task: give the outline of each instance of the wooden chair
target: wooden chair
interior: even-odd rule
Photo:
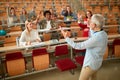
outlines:
[[[5,46],[2,44],[4,44],[5,36],[0,36],[0,47],[1,47]]]
[[[51,39],[51,33],[43,33],[43,41],[47,41]]]
[[[106,60],[108,58],[109,54],[108,50],[109,51],[107,46],[105,53],[103,57],[103,60]]]
[[[16,45],[16,37],[8,37],[4,39],[4,47],[7,46],[12,46]]]
[[[15,27],[11,27],[10,32],[21,31],[22,31],[21,26],[13,26]]]
[[[5,60],[7,72],[9,76],[13,76],[18,75],[25,73],[25,67],[26,69],[25,62],[24,58],[21,52],[15,52],[7,54],[6,55],[6,62]]]
[[[59,70],[64,71],[70,70],[71,71],[77,67],[75,63],[69,58],[67,57],[68,58],[58,59],[56,60],[55,63]],[[69,54],[68,47],[67,45],[60,45],[55,47],[55,51],[54,56],[59,57],[63,57],[61,56],[68,55]],[[74,72],[71,73],[74,74]]]
[[[72,21],[71,26],[79,26],[78,23],[79,22],[73,22]]]
[[[41,70],[49,68],[49,54],[47,52],[46,48],[40,48],[38,49],[34,49],[32,52],[32,56],[33,68],[36,70]]]
[[[108,30],[108,34],[118,34],[118,27],[116,26],[114,27],[109,27]]]
[[[115,39],[113,42],[113,54],[114,54],[116,58],[120,58],[120,49],[119,51],[120,47],[120,39]]]
[[[79,50],[75,49],[73,49],[73,53],[75,54],[75,58],[74,58],[77,64],[78,63],[81,67],[83,65],[85,52],[86,52],[86,49]],[[84,56],[83,54],[84,52]]]
[[[62,27],[66,27],[67,25],[63,22],[59,23],[61,24],[57,24]]]
[[[83,37],[83,30],[79,30],[81,29],[77,30],[77,37]]]
[[[17,34],[15,33],[20,32],[21,33],[22,31],[21,26],[13,26],[15,27],[11,27],[9,33],[7,34],[12,34],[9,36],[12,36],[17,37],[21,35],[21,34]]]

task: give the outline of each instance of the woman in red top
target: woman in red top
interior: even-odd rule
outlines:
[[[86,17],[83,21],[82,16],[82,15],[78,13],[77,17],[78,15],[78,23],[80,27],[81,29],[82,27],[83,33],[83,37],[88,37],[89,35],[89,23],[92,16],[92,13],[89,9],[86,13]]]

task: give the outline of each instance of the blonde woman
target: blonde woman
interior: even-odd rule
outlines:
[[[33,30],[33,25],[32,21],[28,20],[27,21],[26,19],[25,24],[26,29],[23,31],[19,40],[20,45],[31,45],[31,43],[35,42],[39,42],[37,43],[41,42],[41,40],[38,34],[38,31],[34,29]]]

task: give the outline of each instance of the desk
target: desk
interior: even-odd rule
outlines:
[[[18,32],[14,32],[6,33],[8,34],[4,36],[8,36],[11,35],[9,36],[21,34],[23,32],[21,31],[16,31]]]
[[[59,23],[64,22],[65,23],[70,22],[74,22],[78,21],[73,19],[71,20],[58,20],[55,22]]]
[[[42,43],[36,44],[35,44],[27,46],[15,46],[17,45],[13,46],[1,47],[0,48],[0,52],[9,51],[22,49],[26,49],[34,47],[39,47],[37,46],[42,47],[50,45],[53,45],[62,44],[66,43],[65,39],[60,39],[58,43],[57,42],[55,43],[50,40],[51,41],[40,42]],[[77,39],[73,38],[70,38],[73,40],[78,42],[83,41],[89,39],[86,37],[77,37]],[[120,34],[115,34],[117,35],[108,35],[108,40],[115,39],[116,38],[120,38]]]
[[[12,26],[15,26],[24,24],[26,23],[13,23]],[[3,24],[1,25],[0,26],[8,26],[8,24]]]
[[[48,30],[50,29],[38,29],[37,28],[38,32],[42,33],[47,32],[47,33],[56,31],[60,31],[60,29]],[[7,33],[8,34],[4,36],[9,36],[21,34],[22,32],[23,31],[19,31],[15,32]],[[80,29],[80,27],[74,27],[66,28],[68,27],[63,27],[61,28],[65,30],[76,29]]]
[[[60,29],[48,30],[50,29],[38,29],[38,32],[42,33],[47,32],[47,33],[55,31],[60,31]],[[68,30],[80,29],[80,27],[73,26],[71,27],[67,28],[69,27],[62,27],[62,29],[67,30]],[[17,32],[6,33],[8,34],[5,36],[13,35],[17,35],[23,33],[21,31],[17,31]],[[116,27],[120,26],[120,25],[106,25],[102,28],[107,28],[107,29],[112,27]],[[21,22],[21,24],[22,24],[22,23]]]
[[[80,29],[80,27],[68,27],[70,28],[66,27],[61,27],[61,29],[60,28],[51,30],[47,29],[37,29],[39,33],[40,32],[49,32],[60,31],[62,29],[63,30],[69,30],[76,29]]]
[[[105,28],[109,28],[114,27],[112,28],[116,27],[120,26],[120,25],[106,25],[102,27]]]
[[[42,46],[40,47],[51,45],[57,44],[55,45],[60,44],[62,44],[60,43],[66,44],[65,39],[60,39],[58,43],[57,42],[55,43],[51,41],[48,41],[42,42],[39,44],[35,44],[27,46],[15,46],[17,45],[13,46],[5,47],[0,47],[0,52],[10,51],[14,50],[25,49],[34,47],[39,46],[39,47]],[[116,38],[120,38],[120,34],[116,34],[118,35],[108,35],[109,42],[114,41],[112,39]],[[89,38],[85,37],[78,37],[77,39],[71,38],[72,40],[76,41],[80,42],[78,41],[83,41]],[[73,52],[72,54],[73,50],[72,52],[72,47],[69,46],[71,59],[73,59]],[[47,49],[48,52],[51,53],[49,52],[54,52],[55,48],[55,46],[50,49]],[[25,54],[27,53],[24,54],[23,52],[24,57],[27,57],[33,55],[31,53]],[[3,58],[4,60],[4,56],[2,56]],[[2,54],[5,55],[5,53]]]

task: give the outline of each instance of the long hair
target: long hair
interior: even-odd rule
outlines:
[[[86,12],[86,18],[89,18],[87,16],[87,12],[89,12],[92,18],[93,13],[92,15],[92,11],[88,10]]]
[[[26,34],[30,36],[30,31],[28,27],[28,23],[32,22],[32,20],[27,19],[25,22]]]
[[[70,12],[68,13],[67,9],[65,15],[66,16],[72,16],[72,13],[71,8],[68,4],[66,7],[66,8],[69,7],[70,8]]]
[[[27,12],[25,8],[22,8],[21,13],[22,15],[24,10],[25,11],[25,15],[27,15]]]

